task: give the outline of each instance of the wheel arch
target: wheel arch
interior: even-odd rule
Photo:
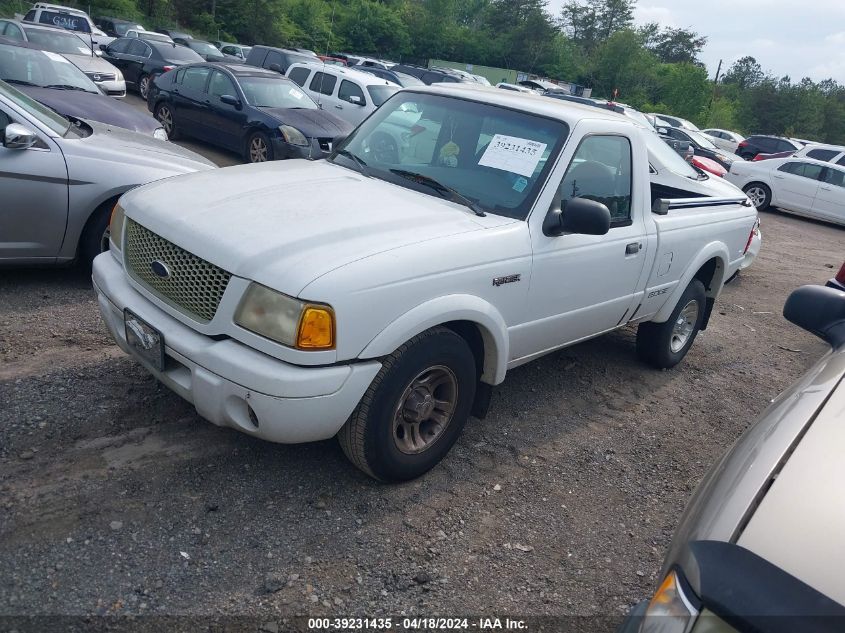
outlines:
[[[704,285],[707,302],[702,329],[706,329],[715,301],[722,289],[726,278],[729,260],[729,254],[726,244],[716,242],[710,244],[702,250],[689,266],[672,293],[663,306],[651,320],[655,322],[664,322],[668,319],[689,283],[694,279],[700,280]]]
[[[374,337],[360,354],[360,358],[377,358],[389,354],[418,334],[436,326],[445,326],[466,340],[478,363],[481,381],[492,386],[501,383],[505,377],[509,348],[506,322],[493,306],[482,299],[468,295],[451,295],[431,300],[412,309],[397,318]]]

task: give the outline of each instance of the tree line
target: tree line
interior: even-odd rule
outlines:
[[[592,87],[594,97],[613,97],[642,111],[672,114],[692,120],[700,126],[725,128],[745,133],[775,134],[845,144],[845,87],[830,78],[817,83],[805,77],[799,81],[765,72],[750,51],[736,50],[744,56],[728,68],[715,84],[699,58],[708,38],[689,29],[634,24],[635,0],[567,0],[558,16],[550,14],[546,0],[87,0],[74,3],[96,15],[136,19],[150,29],[177,25],[209,39],[309,48],[319,52],[346,51],[423,64],[430,58],[513,69]],[[30,4],[24,0],[0,0],[0,15],[26,11]]]

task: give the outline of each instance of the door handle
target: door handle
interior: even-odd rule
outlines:
[[[779,179],[783,179],[786,177],[778,175],[774,175],[774,178]]]
[[[833,189],[829,187],[820,187],[822,190],[826,191],[830,191]]]
[[[343,106],[341,105],[335,105],[334,107],[337,109],[343,109]]]
[[[642,244],[636,242],[634,243],[630,243],[626,245],[625,255],[632,255],[637,254],[642,247]]]

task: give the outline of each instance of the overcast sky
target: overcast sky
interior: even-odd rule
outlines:
[[[816,82],[831,77],[845,85],[845,0],[639,0],[635,16],[636,23],[657,22],[665,26],[689,28],[709,38],[701,56],[712,78],[720,59],[724,60],[723,71],[733,62],[746,55],[754,56],[765,70],[778,77],[788,75],[796,82],[807,75]],[[564,0],[550,0],[548,9],[558,18]]]

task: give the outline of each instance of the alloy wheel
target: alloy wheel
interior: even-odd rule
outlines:
[[[670,341],[670,347],[673,353],[678,353],[686,345],[695,329],[698,318],[699,306],[697,301],[693,300],[686,304],[679,314],[674,325]]]
[[[262,137],[256,135],[250,142],[249,153],[251,162],[254,163],[263,162],[267,161],[268,149],[266,144]]]
[[[173,128],[173,118],[172,114],[167,106],[161,106],[158,111],[158,118],[169,138],[172,134]]]
[[[393,423],[393,436],[396,449],[405,454],[418,454],[427,450],[441,437],[452,420],[458,399],[458,381],[454,372],[446,366],[436,365],[423,370],[409,383],[399,400],[394,412]]]

